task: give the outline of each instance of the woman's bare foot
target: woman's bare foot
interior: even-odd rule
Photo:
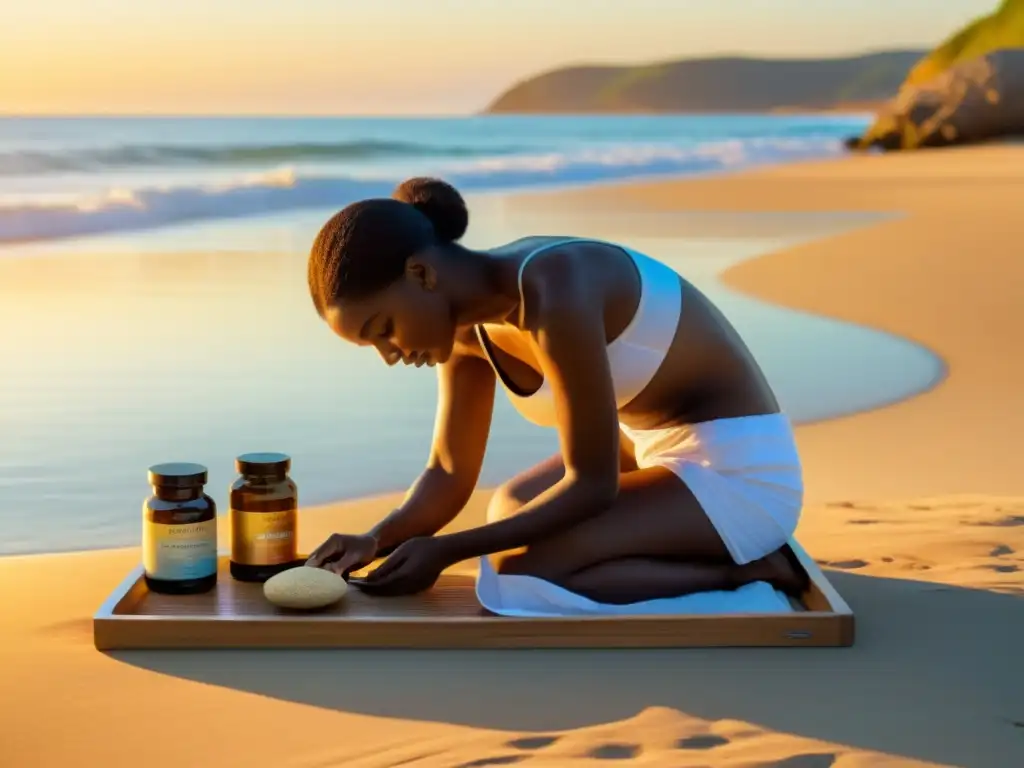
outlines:
[[[809,580],[789,546],[784,547],[761,559],[739,568],[741,585],[759,581],[767,582],[779,591],[797,598],[807,589]]]

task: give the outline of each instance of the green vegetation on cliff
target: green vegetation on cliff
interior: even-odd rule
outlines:
[[[838,109],[876,104],[893,96],[909,70],[926,52],[901,50],[873,53],[855,57],[816,59],[784,59],[729,57],[683,60],[636,66],[581,66],[561,68],[523,80],[496,98],[484,111],[492,113],[679,113]]]
[[[978,18],[947,39],[913,67],[905,82],[912,85],[924,83],[957,63],[1006,48],[1024,47],[1024,0],[1003,0],[999,7],[989,15]]]
[[[911,69],[897,96],[878,111],[872,124],[863,135],[847,143],[852,148],[879,148],[887,150],[906,150],[977,142],[1024,134],[1024,0],[1004,0],[992,13],[974,20],[945,40]]]

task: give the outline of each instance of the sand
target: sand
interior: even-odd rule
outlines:
[[[947,376],[931,391],[890,406],[797,429],[807,470],[808,503],[797,535],[858,615],[858,642],[850,649],[569,652],[143,652],[100,654],[92,648],[90,615],[138,558],[135,550],[0,559],[0,680],[0,766],[86,765],[343,767],[598,766],[781,766],[954,765],[1002,768],[1024,764],[1024,599],[1024,481],[1018,444],[1024,421],[1018,393],[1024,370],[1019,351],[1024,231],[1024,147],[992,147],[816,162],[710,179],[650,183],[522,197],[514,205],[570,212],[623,204],[638,210],[759,211],[875,211],[899,214],[881,222],[743,263],[724,276],[732,286],[771,301],[888,330],[925,344],[947,361]],[[393,496],[305,511],[301,545],[308,550],[336,528],[360,528],[391,507]],[[478,521],[488,493],[477,493],[463,523]]]

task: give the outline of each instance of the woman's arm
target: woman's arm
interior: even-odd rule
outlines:
[[[618,416],[606,347],[603,300],[579,269],[571,269],[570,258],[545,260],[544,288],[531,297],[531,317],[527,322],[540,349],[543,372],[553,391],[557,411],[561,451],[566,470],[562,479],[521,508],[517,515],[473,529],[440,537],[449,560],[455,561],[525,546],[552,535],[606,509],[617,496],[619,477],[619,433]]]
[[[448,361],[438,367],[438,403],[431,451],[425,470],[410,488],[401,506],[381,521],[368,533],[378,541],[378,556],[383,556],[411,537],[433,535],[456,517],[468,501],[476,485],[485,453],[493,411],[496,376],[489,363],[475,356],[456,352]]]

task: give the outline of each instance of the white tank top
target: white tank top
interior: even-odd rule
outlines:
[[[640,282],[640,298],[634,316],[622,333],[606,347],[618,410],[623,408],[644,390],[658,371],[674,338],[681,313],[682,291],[679,275],[673,269],[643,254],[622,246],[591,239],[578,238],[558,241],[544,245],[528,254],[520,266],[518,277],[521,306],[523,299],[523,270],[533,257],[548,249],[574,242],[598,243],[619,248],[631,257],[638,271]],[[522,416],[534,424],[550,427],[557,425],[554,396],[546,379],[534,393],[527,395],[517,393],[505,374],[497,365],[485,330],[487,323],[476,326],[477,336],[509,399]]]

